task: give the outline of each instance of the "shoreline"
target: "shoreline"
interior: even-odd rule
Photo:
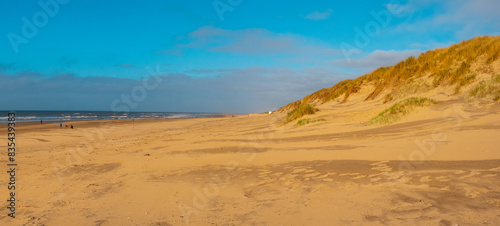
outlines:
[[[77,115],[75,119],[64,120],[58,119],[60,120],[54,120],[52,119],[48,120],[40,119],[34,120],[29,120],[17,121],[17,123],[25,123],[23,124],[31,123],[33,124],[40,123],[41,120],[45,123],[61,123],[79,121],[84,121],[107,120],[128,120],[137,119],[135,120],[144,119],[176,119],[199,118],[218,118],[227,117],[233,115],[245,115],[243,114],[231,114],[217,113],[189,112],[185,113],[181,112],[182,113],[174,112],[176,113],[162,112],[133,112],[131,113],[152,114],[179,114],[176,116],[184,115],[180,117],[173,117],[173,115],[168,117],[143,117],[136,115],[138,117],[129,116],[122,118],[118,118],[106,116],[87,118],[77,119],[78,117]],[[43,117],[47,117],[49,116],[37,115],[37,116],[33,115],[29,117],[36,118]],[[22,115],[16,114],[16,118],[23,117],[27,117]],[[9,123],[8,121],[0,121],[0,124],[4,124]],[[86,112],[84,111],[70,111],[73,112]],[[59,112],[57,111],[45,111],[48,112]],[[186,117],[186,114],[190,114],[191,116]],[[25,111],[28,112],[38,112],[36,111]],[[9,112],[7,111],[1,111],[4,112]],[[15,110],[11,112],[16,112]]]
[[[40,124],[40,121],[20,122],[15,122],[17,129],[18,127],[17,133],[31,132],[44,131],[54,129],[71,129],[70,126],[73,125],[75,130],[79,128],[96,128],[103,125],[113,125],[117,126],[138,123],[158,123],[168,121],[172,122],[177,121],[184,120],[203,119],[218,118],[222,118],[233,117],[230,115],[225,115],[221,114],[216,116],[209,117],[187,118],[145,118],[123,119],[103,119],[63,121],[43,121],[43,124]],[[6,122],[1,122],[0,127],[7,127],[8,123]],[[59,127],[59,123],[62,123],[62,128]]]

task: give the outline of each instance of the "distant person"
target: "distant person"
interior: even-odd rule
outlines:
[[[74,128],[72,124],[70,127],[72,130]]]
[[[62,123],[60,123],[60,128],[62,128]]]
[[[41,125],[43,124],[43,120],[40,121]]]

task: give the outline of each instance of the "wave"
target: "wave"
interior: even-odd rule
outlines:
[[[114,120],[135,119],[149,119],[153,118],[158,119],[164,118],[168,119],[189,118],[203,117],[207,117],[216,115],[217,114],[205,113],[180,113],[158,112],[131,112],[127,113],[119,112],[80,112],[58,111],[20,111],[16,113],[16,122],[31,122],[43,120],[43,121],[52,122],[80,121],[89,120],[103,120],[110,119]],[[4,123],[8,122],[8,117],[2,116],[0,119],[0,123]],[[7,113],[5,111],[5,116]]]

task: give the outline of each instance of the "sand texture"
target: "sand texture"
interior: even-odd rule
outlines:
[[[216,118],[164,120],[117,121],[74,122],[75,129],[59,128],[59,124],[19,124],[17,132],[18,190],[18,206],[15,220],[7,216],[7,209],[1,208],[0,225],[182,225],[186,224],[199,225],[456,225],[500,225],[500,104],[473,104],[458,100],[447,100],[417,112],[404,118],[395,124],[367,126],[365,122],[378,113],[384,106],[354,103],[325,105],[314,117],[326,120],[302,126],[281,125],[282,113]],[[8,175],[4,172],[0,178],[0,184],[7,185]],[[2,157],[1,163],[5,170],[6,159]],[[3,141],[2,151],[7,148]]]

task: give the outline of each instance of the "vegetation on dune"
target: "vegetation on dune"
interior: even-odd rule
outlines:
[[[467,76],[461,79],[459,83],[457,85],[455,89],[455,93],[457,94],[460,93],[461,88],[470,84],[476,79],[476,74],[472,74],[472,75]]]
[[[342,97],[341,101],[346,102],[351,94],[358,93],[363,83],[372,83],[375,87],[364,100],[372,100],[379,96],[383,91],[388,91],[384,99],[385,102],[392,101],[394,96],[394,92],[397,92],[401,85],[423,77],[429,76],[433,81],[433,87],[456,85],[455,92],[459,93],[461,88],[472,83],[476,79],[476,75],[471,70],[471,65],[479,59],[479,57],[484,57],[484,62],[487,66],[500,58],[500,36],[496,37],[484,36],[472,39],[459,43],[447,48],[432,50],[423,53],[417,58],[411,57],[393,66],[380,68],[370,73],[355,79],[342,81],[330,88],[322,89],[299,100],[281,108],[282,111],[287,111],[314,102],[325,103],[336,99]]]
[[[321,118],[319,119],[303,119],[299,120],[296,124],[298,126],[302,126],[308,124],[317,122],[326,121],[326,120]]]
[[[468,99],[469,101],[474,98],[482,98],[492,96],[494,101],[499,101],[500,99],[500,75],[496,75],[491,81],[485,82],[482,83],[478,85],[469,92],[469,96]]]
[[[309,104],[305,104],[297,107],[295,109],[288,113],[284,121],[284,124],[286,124],[302,117],[306,115],[310,115],[313,114],[318,111],[318,109],[313,107]]]
[[[429,106],[438,102],[434,100],[429,98],[416,97],[412,97],[399,102],[387,109],[382,112],[377,116],[372,119],[368,122],[369,125],[376,124],[389,124],[397,121],[404,116],[409,114],[417,108],[422,107]]]

